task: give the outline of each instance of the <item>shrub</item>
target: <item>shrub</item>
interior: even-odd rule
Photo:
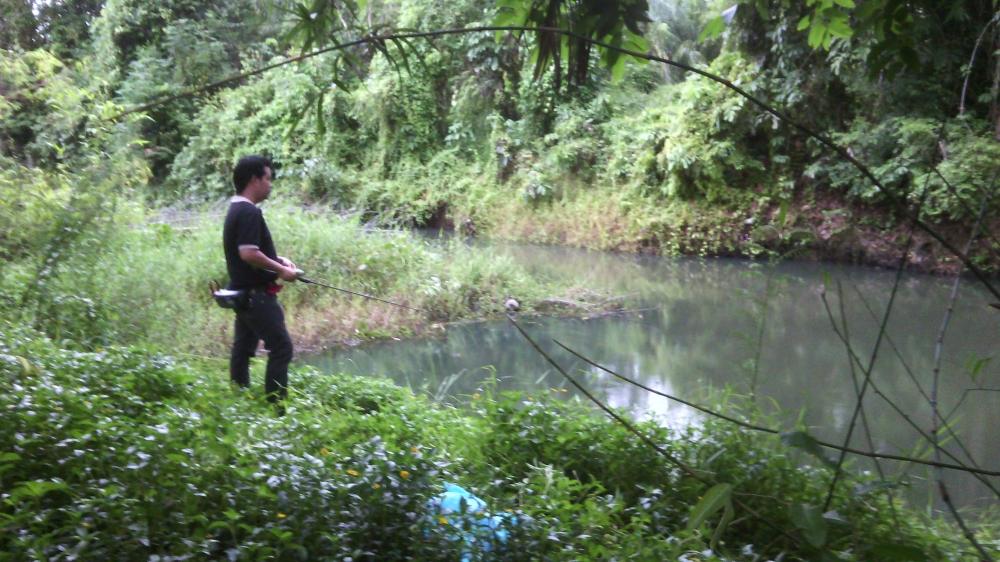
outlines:
[[[229,389],[223,365],[215,361],[183,362],[143,349],[115,347],[88,353],[61,349],[35,331],[5,321],[0,327],[0,377],[8,391],[0,395],[0,501],[0,549],[8,558],[145,558],[314,559],[455,560],[466,554],[474,559],[549,560],[602,559],[612,556],[637,559],[750,560],[783,552],[791,559],[817,559],[825,549],[843,560],[879,560],[872,547],[880,546],[887,552],[921,552],[930,559],[964,559],[956,530],[924,523],[917,514],[897,506],[898,525],[891,520],[881,495],[837,496],[822,547],[809,545],[789,507],[821,496],[829,474],[801,465],[777,440],[709,420],[696,431],[674,433],[647,421],[638,429],[703,476],[694,478],[613,423],[581,404],[515,394],[479,397],[470,411],[438,406],[384,380],[320,374],[306,368],[293,371],[287,414],[279,419],[257,390]],[[480,496],[507,522],[510,538],[487,555],[458,540],[463,530],[437,518],[428,503],[449,482],[458,482]],[[732,483],[741,501],[755,509],[757,518],[740,511],[711,550],[706,529],[685,529],[689,516],[709,487],[703,480]]]

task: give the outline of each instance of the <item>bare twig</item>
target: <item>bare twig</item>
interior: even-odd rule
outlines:
[[[627,421],[601,402],[594,396],[574,378],[564,371],[525,331],[514,319],[512,315],[508,314],[508,320],[538,353],[559,372],[575,387],[589,399],[600,407],[603,411],[654,450],[675,465],[688,475],[703,483],[709,483],[706,479],[694,469],[661,447]]]
[[[698,471],[685,463],[657,444],[633,425],[604,404],[569,374],[536,343],[519,324],[512,315],[508,314],[508,320],[534,349],[551,365],[592,402],[608,415],[647,445],[680,469],[690,477],[706,485],[714,484]],[[797,544],[801,543],[800,539],[763,517],[756,511],[736,497],[732,497],[733,503],[761,522]]]
[[[886,333],[886,341],[903,367],[904,371],[919,393],[930,406],[931,398],[920,382],[890,335]],[[948,421],[948,416],[943,417],[938,413],[938,418],[942,422],[942,426],[962,452],[973,467],[980,468],[970,451]],[[869,302],[861,291],[856,285],[852,285],[856,295],[860,302],[864,305],[870,316],[877,321],[877,317]]]
[[[997,12],[986,24],[977,38],[973,48],[968,66],[968,70],[962,87],[959,106],[959,116],[963,115],[965,111],[965,102],[968,84],[972,73],[972,68],[974,64],[975,58],[982,40],[990,26],[1000,21],[1000,12]]]
[[[943,317],[941,327],[935,342],[933,375],[931,392],[932,426],[931,435],[935,452],[935,459],[940,461],[942,448],[940,444],[938,431],[939,411],[938,395],[940,374],[941,360],[945,336],[957,299],[961,278],[959,274],[954,280],[949,298],[948,305]],[[935,468],[935,475],[942,500],[972,546],[977,550],[984,560],[993,561],[991,556],[977,540],[952,501],[940,468]],[[966,254],[975,240],[987,207],[988,199],[984,197],[978,217],[973,227],[965,249]]]
[[[655,389],[634,380],[592,360],[557,340],[553,340],[556,344],[585,362],[623,381],[649,392],[690,407],[711,416],[730,422],[747,429],[777,435],[782,434],[780,430],[753,424]],[[930,461],[912,457],[867,451],[846,447],[823,441],[817,439],[816,443],[823,447],[869,458],[892,460],[979,474],[989,476],[1000,476],[1000,471],[994,471],[970,468],[966,466],[947,463]]]
[[[946,179],[937,166],[932,166],[931,169],[943,183],[948,191],[959,203],[963,210],[971,216],[976,215],[975,211],[958,191],[954,185]],[[997,257],[1000,257],[1000,240],[988,230],[979,234],[988,239],[992,244],[987,246],[988,251]],[[984,199],[988,202],[991,197],[990,193],[980,188],[979,191]],[[989,183],[995,183],[1000,171],[993,175],[993,180]],[[972,248],[967,246],[965,252],[967,255]]]
[[[964,402],[968,395],[973,392],[995,392],[1000,393],[1000,388],[968,388],[963,391],[962,396],[953,408],[943,418],[943,423],[948,423],[959,408]]]
[[[874,380],[869,378],[872,391],[884,401],[922,438],[929,443],[933,442],[931,438],[908,414],[886,395],[882,392]],[[996,476],[998,472],[972,468],[965,464],[948,450],[942,452],[960,466],[963,471],[971,474],[998,497],[1000,497],[1000,492],[985,476]],[[835,334],[848,347],[851,358],[858,366],[862,366],[861,360],[854,351],[850,344],[844,337],[837,326],[825,294],[821,294],[821,298]]]
[[[845,311],[842,285],[838,279],[837,286],[838,300],[840,307],[841,324],[846,338],[850,339],[848,328],[847,316]],[[869,450],[873,451],[876,449],[866,413],[862,405],[860,412],[862,424]],[[886,487],[885,492],[889,502],[889,506],[896,530],[899,532],[900,526],[898,516],[895,505],[895,500],[892,488]],[[859,395],[860,391],[856,369],[853,361],[848,356],[848,363],[850,367],[851,380],[855,391],[855,395]],[[878,459],[873,459],[880,481],[887,481],[886,476],[881,464]]]
[[[759,323],[751,381],[750,395],[752,403],[756,401],[756,394],[760,363],[766,326],[771,293],[771,287],[774,270],[772,266],[767,273],[765,285],[761,316]]]
[[[893,286],[890,295],[867,367],[862,367],[864,378],[862,385],[857,394],[857,399],[854,411],[844,441],[844,447],[849,446],[856,422],[862,407],[865,395],[871,383],[872,372],[883,337],[887,329],[887,325],[901,281],[902,275],[913,239],[913,233],[912,228],[899,261]],[[841,452],[837,462],[834,475],[829,487],[823,510],[825,511],[829,509],[838,482],[845,457],[845,453]],[[850,356],[853,353],[849,339],[844,335],[842,339]],[[823,300],[826,304],[826,296],[824,291]],[[831,323],[834,321],[831,315]]]

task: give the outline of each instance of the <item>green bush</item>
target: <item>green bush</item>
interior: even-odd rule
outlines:
[[[667,198],[696,199],[725,203],[739,197],[740,187],[760,182],[765,176],[765,167],[747,147],[755,126],[755,110],[745,98],[704,77],[693,75],[682,83],[662,86],[650,96],[646,109],[611,119],[604,128],[609,139],[610,160],[605,178],[610,182],[634,186],[641,191]],[[736,53],[721,55],[709,67],[709,71],[722,76],[752,92],[754,86],[752,65]]]
[[[819,181],[828,181],[832,187],[845,191],[850,198],[866,203],[899,205],[900,200],[915,204],[922,201],[921,214],[934,221],[974,221],[984,201],[988,211],[996,207],[996,163],[1000,157],[1000,147],[989,130],[978,130],[961,121],[945,121],[911,117],[895,117],[875,123],[860,119],[835,139],[850,150],[854,157],[867,166],[890,193],[884,193],[852,165],[833,158],[819,160],[806,171],[808,175]]]
[[[697,468],[704,479],[732,484],[739,499],[758,513],[754,518],[740,508],[714,548],[708,548],[715,519],[701,529],[687,529],[688,518],[709,487],[676,467],[618,425],[582,405],[550,398],[515,395],[475,397],[471,411],[438,406],[385,380],[293,370],[287,413],[280,419],[257,391],[229,388],[221,362],[186,363],[146,350],[115,347],[91,353],[63,350],[35,332],[5,321],[0,327],[0,378],[7,389],[0,401],[0,529],[0,560],[75,557],[82,560],[151,558],[314,559],[455,560],[465,552],[477,559],[531,560],[632,559],[753,560],[760,556],[815,560],[830,551],[839,560],[899,560],[872,550],[881,544],[886,552],[919,552],[931,560],[969,560],[954,529],[926,524],[919,515],[898,505],[896,525],[880,495],[837,496],[822,546],[810,546],[790,506],[822,497],[829,473],[804,467],[775,439],[710,421],[694,432],[676,434],[647,421],[638,428],[679,460]],[[457,482],[486,500],[492,512],[508,520],[509,541],[487,554],[456,540],[460,531],[427,506],[445,482]]]
[[[165,357],[117,348],[95,353],[66,352],[33,342],[29,350],[11,343],[8,331],[0,348],[0,376],[11,391],[4,396],[3,421],[10,430],[0,440],[4,527],[18,533],[4,533],[2,559],[72,556],[90,560],[109,557],[118,559],[191,557],[270,558],[286,560],[375,556],[385,560],[448,559],[448,544],[434,521],[421,515],[440,472],[437,460],[412,443],[404,448],[389,448],[377,434],[343,441],[336,436],[365,430],[337,418],[358,419],[361,414],[328,417],[309,414],[309,423],[275,423],[263,403],[249,401]]]

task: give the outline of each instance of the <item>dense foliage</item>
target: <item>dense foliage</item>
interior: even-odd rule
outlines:
[[[739,508],[720,539],[714,535],[718,514],[691,525],[709,485],[687,475],[619,426],[580,405],[552,398],[483,394],[470,397],[472,407],[460,410],[437,406],[385,381],[296,371],[288,413],[279,420],[260,397],[227,387],[220,363],[188,363],[158,353],[113,347],[90,353],[63,350],[41,336],[6,324],[0,332],[0,376],[8,390],[0,398],[0,419],[7,430],[0,435],[0,559],[259,559],[454,560],[460,558],[522,560],[756,560],[760,557],[811,560],[973,560],[946,532],[911,512],[901,512],[894,526],[885,517],[883,496],[863,491],[842,499],[818,522],[811,521],[809,501],[821,492],[830,475],[821,469],[804,469],[775,439],[753,436],[710,421],[699,433],[676,433],[646,422],[641,429],[678,459],[698,467],[709,481],[730,483],[755,517]],[[491,512],[503,517],[507,540],[480,534],[474,544],[460,540],[470,530],[471,516],[439,513],[431,503],[447,481],[461,484],[486,500]]]
[[[291,2],[159,3],[155,8],[138,0],[120,0],[97,9],[88,2],[67,2],[12,23],[3,57],[0,150],[31,167],[65,162],[92,123],[85,106],[109,99],[129,108],[233,73],[282,60],[294,52],[391,29],[428,30],[492,24],[560,25],[583,35],[704,67],[786,112],[791,118],[840,143],[872,169],[888,193],[881,193],[863,175],[796,129],[713,82],[656,64],[642,64],[564,36],[485,33],[366,43],[150,108],[132,126],[153,179],[144,195],[163,202],[200,202],[226,193],[228,166],[240,154],[260,151],[276,158],[303,198],[361,212],[383,223],[463,227],[476,233],[616,248],[754,255],[766,249],[887,263],[890,256],[865,253],[856,240],[831,239],[823,212],[845,206],[875,226],[864,237],[898,239],[899,201],[909,200],[923,217],[959,237],[960,246],[983,204],[990,218],[996,205],[998,30],[995,1],[973,0],[942,5],[932,2],[788,2],[749,0],[730,7],[704,0],[610,3],[599,18],[589,2],[491,2],[468,0],[442,7],[421,2],[329,2],[309,8]],[[991,266],[994,240],[973,246],[979,261]],[[947,271],[950,261],[940,252],[926,267]],[[591,224],[589,236],[576,223]]]
[[[838,494],[830,513],[815,506],[831,476],[824,468],[803,469],[791,449],[710,421],[697,433],[676,433],[649,423],[641,428],[673,455],[709,475],[695,479],[585,407],[537,397],[478,395],[465,411],[438,407],[384,383],[298,371],[289,415],[278,420],[255,396],[227,388],[222,365],[176,357],[224,348],[229,317],[212,306],[206,288],[224,275],[217,225],[236,157],[264,153],[277,161],[276,203],[267,208],[279,244],[304,268],[335,284],[380,295],[422,309],[419,315],[294,284],[282,295],[300,343],[307,347],[418,332],[432,322],[494,314],[514,295],[526,310],[553,288],[490,254],[379,230],[383,225],[431,226],[478,234],[594,247],[705,255],[801,255],[893,264],[908,232],[899,207],[906,206],[961,246],[980,215],[987,235],[971,247],[976,263],[997,269],[997,179],[1000,172],[1000,20],[997,1],[787,0],[621,0],[297,1],[0,0],[0,305],[6,310],[0,336],[0,424],[0,559],[459,559],[470,547],[455,541],[461,521],[437,519],[427,503],[447,480],[465,484],[514,520],[508,541],[480,558],[750,560],[759,558],[869,560],[975,559],[952,526],[906,510],[890,511],[876,483]],[[422,39],[370,39],[372,34],[492,25],[560,25],[591,38],[704,68],[841,145],[871,169],[882,189],[796,127],[707,78],[551,33],[462,33]],[[929,270],[958,272],[954,258],[919,236],[908,258]],[[361,37],[369,41],[285,65],[288,56]],[[273,64],[275,68],[213,86],[218,79]],[[739,498],[760,515],[737,511],[724,499]],[[995,551],[988,524],[979,523],[980,541]]]

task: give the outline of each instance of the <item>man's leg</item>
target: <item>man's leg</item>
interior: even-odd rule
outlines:
[[[254,295],[254,302],[251,310],[253,319],[252,325],[255,332],[264,340],[265,346],[269,351],[265,382],[265,390],[269,401],[273,402],[284,398],[287,394],[288,367],[293,355],[293,349],[291,340],[285,325],[284,313],[275,295]]]
[[[231,349],[230,366],[230,373],[231,381],[241,387],[249,387],[249,360],[255,355],[257,346],[260,339],[251,326],[247,317],[249,310],[236,313],[234,324],[234,341]]]

